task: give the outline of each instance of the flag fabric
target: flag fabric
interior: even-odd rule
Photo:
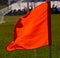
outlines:
[[[7,51],[21,50],[29,50],[38,48],[49,45],[48,32],[48,3],[46,2],[44,3],[43,3],[38,6],[30,12],[24,16],[19,19],[15,26],[14,31],[14,40],[10,43],[8,45],[6,49],[7,49]]]

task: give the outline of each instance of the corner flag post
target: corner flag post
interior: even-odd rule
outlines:
[[[48,20],[49,18],[48,23],[48,31],[49,33],[48,32],[49,40],[49,58],[52,58],[52,41],[51,30],[51,0],[46,0],[48,3]]]
[[[25,16],[24,16],[21,18],[19,20],[16,24],[14,30],[14,38],[15,40],[10,43],[7,47],[7,49],[6,47],[7,51],[22,50],[20,49],[25,50],[27,50],[39,48],[40,46],[40,48],[47,45],[51,45],[51,16],[50,12],[51,14],[50,9],[50,1],[48,1],[38,6],[33,10]],[[52,57],[51,50],[52,52],[51,48],[51,46],[49,51],[51,52],[49,52],[50,56],[50,58]],[[36,49],[34,52],[35,54],[36,52],[36,54],[33,55],[35,56],[33,57],[37,58],[37,55],[36,51],[37,53]],[[26,23],[27,22],[29,23]]]

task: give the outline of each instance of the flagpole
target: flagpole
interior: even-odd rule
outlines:
[[[49,28],[48,26],[49,30],[49,43],[50,47],[49,45],[50,51],[49,54],[50,52],[50,57],[48,58],[52,58],[52,42],[51,31],[51,6],[50,8],[51,4],[49,1],[50,6],[49,4],[49,23],[48,21]]]
[[[52,58],[52,42],[51,31],[51,0],[46,0],[48,3],[48,31],[49,43],[49,58]]]
[[[50,52],[49,55],[50,53],[49,58],[52,58],[52,45],[48,48],[50,48]]]
[[[34,58],[38,58],[37,50],[35,48],[34,53]]]

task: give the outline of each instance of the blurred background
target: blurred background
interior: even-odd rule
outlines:
[[[27,13],[27,12],[32,10],[33,9],[38,5],[45,1],[46,0],[0,0],[0,9],[4,8],[5,7],[9,7],[10,9],[10,11],[6,14],[4,15],[23,15]],[[52,0],[51,3],[51,7],[52,13],[60,13],[60,1],[58,0]]]

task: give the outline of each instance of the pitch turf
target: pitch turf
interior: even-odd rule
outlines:
[[[37,49],[36,51],[32,50],[29,51],[19,50],[12,52],[7,52],[6,49],[7,44],[11,42],[13,39],[13,30],[14,26],[18,19],[19,18],[21,17],[19,16],[5,16],[5,19],[3,19],[7,22],[6,23],[0,24],[0,58],[49,58],[49,46],[48,46],[41,48]],[[52,31],[52,58],[60,58],[60,14],[55,14],[51,16],[51,23],[52,29],[51,27]],[[35,52],[36,52],[36,53],[35,54]]]

